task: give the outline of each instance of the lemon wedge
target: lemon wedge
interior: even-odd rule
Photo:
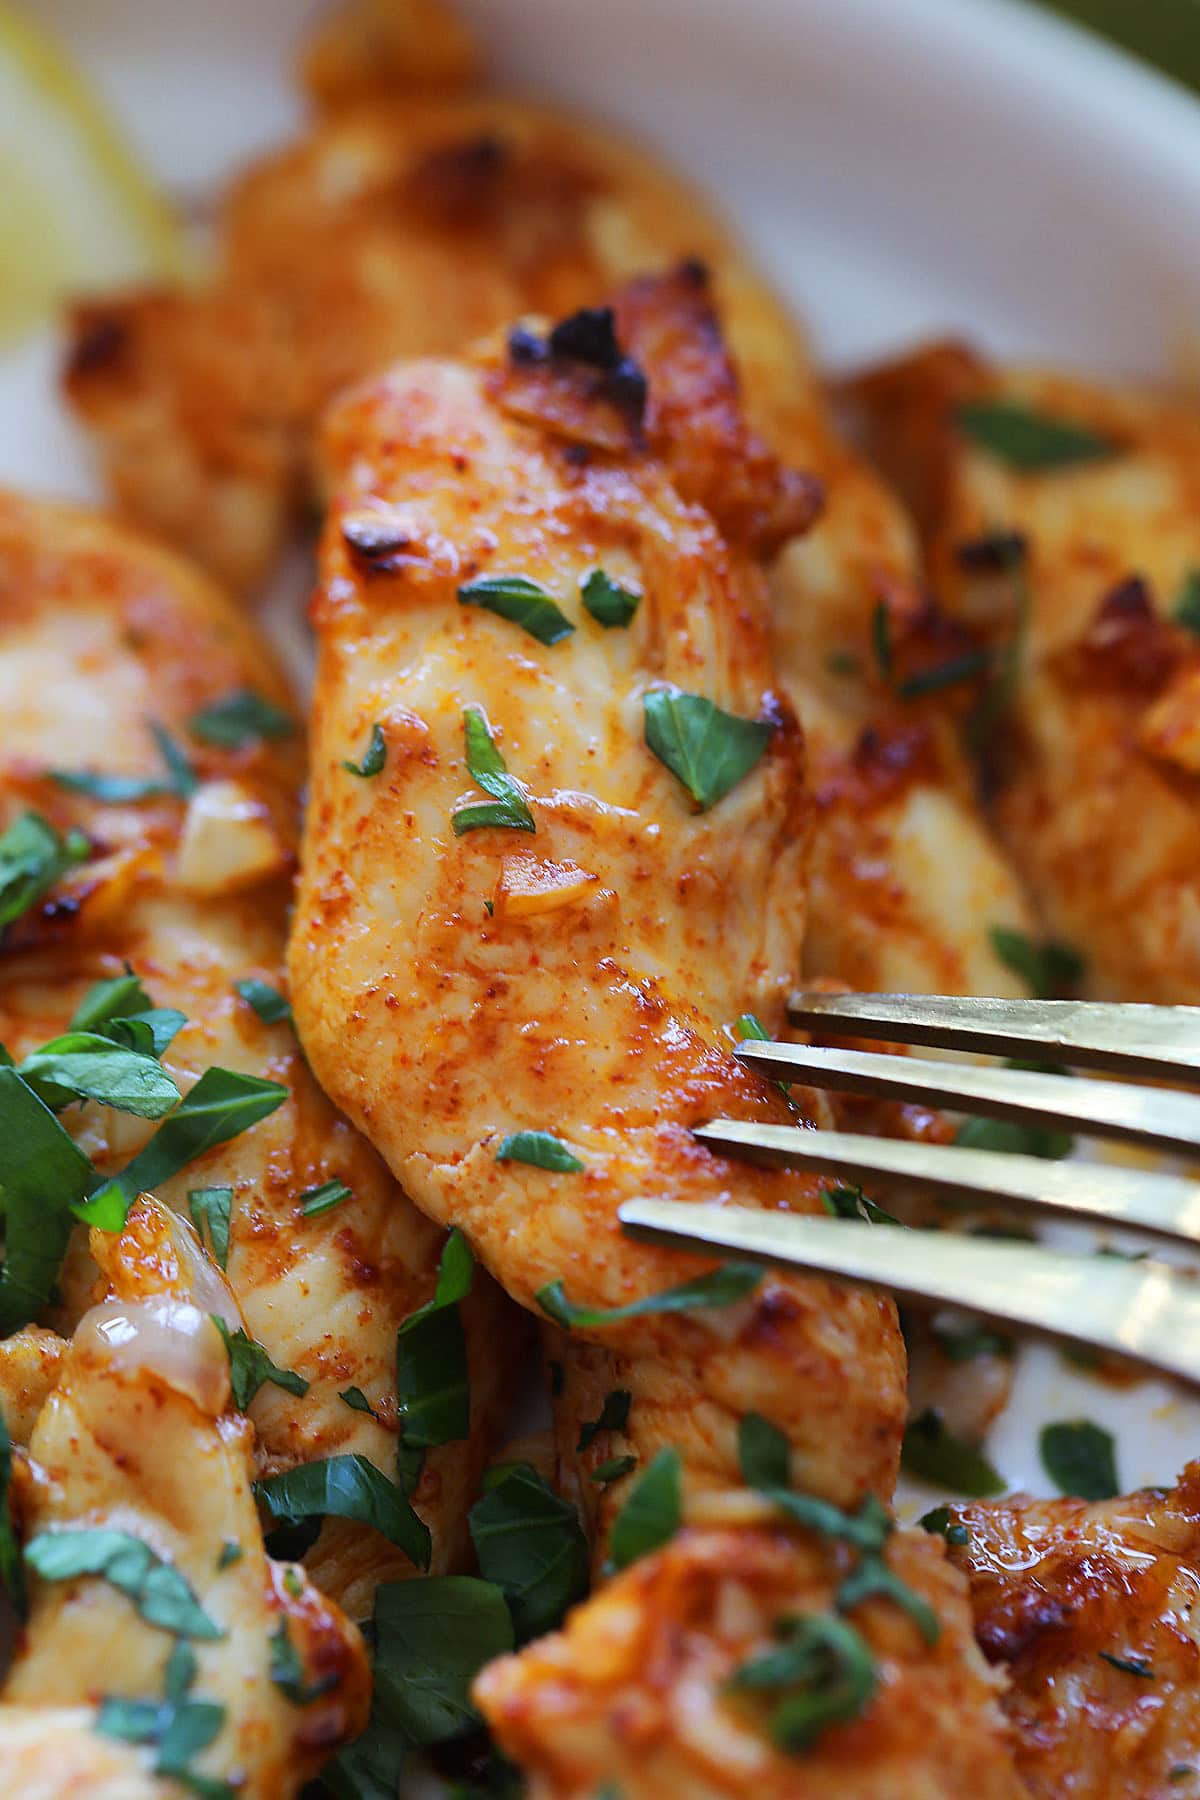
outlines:
[[[141,170],[103,106],[53,40],[25,16],[0,1],[0,345],[11,342],[45,319],[65,296],[98,291],[133,280],[179,273],[185,261],[182,234],[169,206]]]

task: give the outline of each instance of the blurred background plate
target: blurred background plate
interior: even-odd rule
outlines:
[[[840,364],[890,350],[924,333],[961,332],[995,350],[1168,379],[1200,365],[1200,104],[1179,86],[1021,0],[634,0],[463,0],[504,80],[627,126],[658,145],[722,200],[763,263],[810,324],[822,357]],[[207,202],[218,179],[292,130],[301,118],[288,67],[313,9],[285,0],[26,0],[27,10],[58,33],[111,106],[149,168],[186,206]],[[1035,1445],[1040,1420],[1090,1414],[1116,1431],[1122,1483],[1169,1479],[1200,1438],[1200,1405],[1151,1382],[1120,1391],[1101,1386],[1042,1346],[1023,1354],[1015,1399],[991,1440],[992,1457],[1012,1482],[1045,1490]],[[87,498],[96,495],[85,448],[54,400],[54,336],[46,331],[0,361],[0,482]],[[1128,15],[1179,16],[1194,0],[1127,0]],[[296,570],[274,614],[296,619]],[[1111,0],[1070,0],[1104,9]]]

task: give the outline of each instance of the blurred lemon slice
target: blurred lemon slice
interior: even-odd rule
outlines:
[[[25,16],[0,1],[0,345],[8,343],[44,319],[69,294],[102,290],[127,281],[175,274],[184,263],[182,235],[169,206],[135,162],[104,107],[56,45]]]

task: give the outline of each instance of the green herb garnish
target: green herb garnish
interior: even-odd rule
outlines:
[[[119,1231],[124,1225],[129,1206],[138,1194],[156,1189],[195,1159],[212,1148],[235,1137],[276,1110],[289,1095],[286,1086],[216,1067],[205,1072],[145,1147],[119,1175],[106,1183],[84,1203],[71,1208],[77,1217],[106,1231]]]
[[[270,1639],[271,1658],[270,1667],[271,1680],[293,1705],[306,1706],[339,1684],[340,1678],[335,1671],[312,1682],[307,1680],[303,1661],[291,1639],[286,1616],[283,1616]]]
[[[399,1488],[363,1456],[352,1454],[306,1463],[256,1484],[255,1493],[272,1520],[289,1527],[310,1526],[328,1516],[348,1518],[371,1526],[403,1550],[417,1568],[428,1569],[431,1552],[430,1532]]]
[[[703,812],[709,809],[729,793],[751,771],[765,753],[774,729],[770,724],[729,714],[703,696],[688,694],[671,684],[650,689],[643,697],[645,742],[649,748],[680,782]]]
[[[376,1418],[377,1414],[369,1399],[359,1387],[353,1386],[339,1392],[338,1398],[350,1409],[367,1415]]]
[[[1051,940],[1037,945],[1024,932],[1004,927],[992,927],[989,933],[991,944],[1000,961],[1026,982],[1032,996],[1042,999],[1055,998],[1076,988],[1084,973],[1084,961],[1070,946]]]
[[[571,635],[576,629],[546,590],[537,583],[521,575],[495,575],[482,577],[458,587],[458,599],[461,604],[481,607],[518,626],[544,645],[551,646]]]
[[[732,1262],[659,1294],[612,1308],[581,1307],[567,1300],[562,1280],[553,1281],[537,1291],[536,1298],[543,1311],[565,1329],[602,1327],[632,1318],[730,1305],[744,1298],[761,1283],[763,1270],[751,1263]]]
[[[68,870],[86,860],[91,850],[90,842],[82,832],[74,831],[61,835],[38,813],[26,810],[0,836],[0,929],[7,926],[34,906],[60,879]]]
[[[928,1533],[942,1536],[949,1545],[966,1546],[969,1542],[969,1532],[966,1526],[953,1518],[948,1505],[943,1504],[925,1512],[918,1521],[919,1526]]]
[[[309,1218],[321,1215],[353,1197],[352,1191],[341,1179],[333,1178],[325,1182],[302,1191],[297,1197],[303,1216]]]
[[[909,1422],[904,1436],[901,1461],[908,1472],[933,1485],[947,1487],[956,1492],[975,1497],[994,1495],[1005,1490],[1004,1480],[981,1452],[947,1430],[940,1414],[932,1409],[927,1409]]]
[[[901,700],[911,700],[973,680],[988,672],[992,660],[990,650],[982,647],[964,652],[937,665],[914,673],[898,683],[895,692]]]
[[[240,1561],[244,1553],[241,1546],[234,1540],[224,1540],[216,1565],[218,1573]]]
[[[294,734],[297,728],[295,720],[263,696],[250,689],[243,688],[234,691],[195,714],[189,721],[189,729],[193,736],[218,748],[235,750],[258,741],[284,738]]]
[[[1115,1460],[1115,1443],[1111,1434],[1091,1421],[1080,1419],[1049,1424],[1043,1428],[1039,1440],[1041,1460],[1048,1475],[1063,1494],[1088,1500],[1101,1500],[1115,1497],[1120,1491]]]
[[[579,1172],[586,1166],[562,1141],[549,1132],[538,1130],[523,1130],[504,1137],[494,1156],[497,1162],[514,1161],[528,1164],[553,1172]]]
[[[97,1183],[93,1165],[56,1118],[12,1067],[0,1067],[0,1185],[5,1215],[5,1260],[0,1266],[0,1335],[7,1335],[34,1319],[53,1293],[72,1228],[71,1210]]]
[[[659,1548],[674,1536],[682,1523],[681,1458],[676,1448],[669,1446],[660,1449],[634,1485],[613,1525],[610,1543],[610,1560],[616,1570],[622,1569],[638,1558]]]
[[[871,620],[871,636],[874,653],[879,672],[886,682],[890,683],[893,673],[893,656],[891,643],[890,616],[886,601],[880,598],[873,608]]]
[[[972,1118],[963,1122],[956,1131],[954,1141],[957,1146],[1013,1154],[1021,1154],[1049,1160],[1060,1160],[1070,1155],[1074,1147],[1074,1139],[1070,1134],[1048,1127],[1023,1124],[1009,1120]]]
[[[961,1365],[985,1355],[1011,1357],[1015,1350],[1015,1341],[1011,1337],[981,1325],[965,1325],[960,1327],[934,1326],[930,1333],[938,1349],[952,1364]]]
[[[259,978],[244,978],[234,984],[237,993],[263,1023],[270,1025],[292,1019],[292,1011],[289,1001],[277,988]]]
[[[1139,1657],[1124,1657],[1101,1651],[1097,1653],[1101,1659],[1116,1669],[1141,1679],[1152,1680],[1156,1679],[1154,1669],[1147,1659]]]
[[[1195,635],[1200,636],[1200,569],[1192,568],[1186,572],[1172,607],[1172,618],[1180,625]]]
[[[224,1342],[230,1361],[232,1395],[237,1410],[244,1413],[261,1387],[269,1383],[297,1397],[303,1397],[309,1389],[308,1381],[295,1372],[276,1366],[263,1346],[254,1340],[242,1328],[232,1333],[220,1315],[210,1314],[212,1320]]]
[[[882,1223],[899,1227],[900,1221],[867,1197],[859,1185],[839,1184],[821,1189],[820,1197],[824,1210],[831,1216],[846,1219],[858,1219],[871,1223]]]
[[[366,749],[360,761],[343,760],[341,766],[348,772],[360,778],[372,778],[382,772],[386,764],[387,752],[386,740],[380,723],[377,721],[372,724]]]
[[[529,1464],[515,1464],[471,1507],[468,1520],[482,1575],[500,1588],[508,1604],[518,1645],[557,1626],[567,1609],[588,1590],[589,1549],[574,1507],[553,1492]]]
[[[176,1567],[159,1556],[145,1541],[120,1530],[100,1529],[49,1529],[34,1537],[24,1548],[24,1560],[46,1581],[64,1581],[88,1575],[102,1577],[128,1597],[141,1617],[151,1624],[184,1637],[215,1641],[227,1635],[204,1611],[189,1583]]]
[[[606,628],[624,627],[629,625],[636,614],[642,598],[641,594],[623,586],[601,569],[596,567],[581,582],[582,602],[588,613]]]
[[[591,1472],[590,1479],[596,1485],[607,1486],[622,1478],[633,1470],[637,1465],[637,1457],[631,1453],[605,1461]]]
[[[1048,415],[1015,401],[985,400],[960,405],[955,415],[958,428],[978,447],[1020,473],[1035,473],[1073,467],[1108,458],[1117,453],[1117,445],[1086,427]]]
[[[442,1742],[476,1728],[480,1720],[470,1700],[471,1683],[485,1663],[513,1648],[513,1627],[503,1594],[494,1583],[470,1577],[444,1576],[382,1585],[376,1593],[374,1626],[376,1643],[374,1665],[376,1702],[381,1716],[392,1723],[408,1746],[418,1747]]]
[[[160,724],[152,721],[149,726],[164,766],[164,775],[157,777],[115,775],[51,768],[46,772],[59,786],[108,804],[130,803],[149,798],[169,797],[188,798],[195,792],[199,784],[194,768],[183,750]]]
[[[176,1084],[154,1055],[128,1049],[99,1034],[75,1031],[66,1033],[27,1056],[17,1067],[17,1073],[52,1111],[59,1111],[73,1099],[92,1100],[118,1111],[153,1120],[160,1119],[177,1107],[181,1098]]]
[[[769,1714],[768,1727],[773,1742],[792,1755],[807,1749],[828,1726],[857,1718],[869,1704],[877,1686],[877,1667],[873,1653],[858,1631],[846,1621],[830,1615],[802,1614],[781,1617],[773,1627],[780,1646],[748,1660],[735,1671],[727,1685],[732,1693],[782,1693]]]
[[[452,825],[457,836],[478,828],[495,827],[535,832],[536,826],[520,784],[507,771],[503,757],[497,748],[483,713],[472,706],[464,711],[464,732],[467,766],[472,778],[481,789],[493,797],[490,802],[462,806],[452,814]]]
[[[467,1437],[470,1429],[470,1390],[465,1338],[458,1306],[471,1290],[475,1260],[463,1234],[455,1227],[447,1238],[440,1259],[434,1296],[402,1323],[397,1334],[397,1394],[402,1446],[410,1452],[422,1452],[427,1448]]]
[[[195,1228],[203,1246],[222,1270],[227,1268],[230,1239],[233,1189],[227,1185],[188,1190],[188,1205]]]
[[[597,1419],[582,1423],[576,1447],[577,1452],[584,1452],[601,1432],[609,1430],[623,1430],[628,1420],[632,1396],[630,1390],[610,1390],[606,1396]]]

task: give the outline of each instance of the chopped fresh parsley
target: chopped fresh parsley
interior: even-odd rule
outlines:
[[[859,1717],[869,1704],[877,1687],[877,1664],[868,1644],[851,1624],[830,1614],[801,1614],[781,1616],[773,1627],[779,1646],[745,1661],[727,1682],[730,1692],[779,1694],[769,1714],[768,1727],[772,1740],[783,1750],[794,1755],[807,1749],[828,1726]]]
[[[1152,1680],[1156,1679],[1154,1670],[1148,1659],[1140,1657],[1123,1657],[1100,1650],[1099,1657],[1115,1669],[1145,1680]]]
[[[1020,473],[1037,473],[1083,465],[1116,455],[1118,447],[1110,440],[1084,426],[1049,415],[1018,402],[1000,399],[969,402],[957,408],[956,421],[959,429],[976,446]]]
[[[505,1137],[497,1149],[495,1159],[500,1162],[513,1161],[529,1164],[553,1172],[579,1172],[586,1166],[560,1139],[548,1132],[540,1130],[522,1130]]]
[[[1004,1491],[1005,1481],[980,1451],[948,1431],[939,1413],[932,1409],[927,1409],[908,1423],[902,1446],[902,1466],[911,1474],[934,1485],[950,1488],[955,1492],[975,1497],[990,1496]]]
[[[590,1479],[596,1485],[607,1486],[622,1478],[633,1470],[637,1465],[637,1456],[628,1454],[605,1461],[591,1472]]]
[[[789,1518],[824,1537],[843,1542],[860,1552],[856,1565],[842,1581],[834,1598],[839,1611],[845,1612],[872,1596],[888,1597],[911,1617],[928,1644],[937,1641],[941,1627],[935,1611],[897,1576],[884,1559],[885,1546],[895,1524],[875,1495],[868,1495],[852,1515],[820,1497],[793,1492],[787,1485],[791,1449],[784,1434],[761,1415],[750,1413],[739,1424],[739,1457],[743,1478]]]
[[[348,759],[341,761],[343,769],[360,778],[369,779],[381,773],[385,766],[387,757],[387,748],[386,739],[380,723],[377,721],[372,724],[366,748],[359,763]]]
[[[886,600],[880,598],[873,608],[871,623],[871,634],[874,653],[879,672],[884,679],[890,683],[893,672],[893,657],[891,641],[890,616]]]
[[[100,1529],[47,1529],[25,1545],[24,1559],[44,1581],[64,1581],[88,1575],[102,1577],[128,1597],[141,1617],[151,1624],[184,1637],[206,1640],[220,1639],[227,1634],[205,1613],[189,1583],[174,1565],[164,1560],[143,1540],[120,1530]]]
[[[380,1586],[376,1593],[374,1670],[376,1707],[412,1748],[439,1743],[476,1728],[480,1720],[469,1698],[472,1681],[483,1665],[514,1647],[513,1626],[503,1594],[493,1582],[460,1576],[438,1576]]]
[[[305,1527],[301,1535],[313,1542],[321,1520],[328,1516],[348,1518],[371,1526],[403,1550],[417,1568],[428,1569],[431,1551],[430,1531],[413,1509],[404,1493],[362,1455],[344,1455],[300,1465],[256,1484],[255,1493],[272,1520],[286,1527]],[[299,1554],[296,1535],[288,1534],[287,1558]]]
[[[242,1328],[232,1333],[220,1315],[210,1314],[211,1318],[225,1344],[230,1363],[232,1394],[237,1411],[245,1412],[262,1386],[269,1383],[297,1397],[302,1397],[308,1392],[309,1382],[296,1372],[276,1366],[263,1346],[254,1340]]]
[[[237,1136],[276,1110],[288,1096],[288,1089],[276,1083],[213,1066],[204,1073],[133,1161],[116,1177],[106,1183],[85,1202],[71,1208],[86,1223],[114,1232],[123,1228],[130,1204],[138,1194],[156,1189],[204,1152]]]
[[[37,903],[68,870],[87,859],[91,846],[83,832],[73,831],[60,835],[38,812],[25,811],[0,836],[0,929],[10,924]]]
[[[645,742],[650,750],[681,783],[702,812],[710,809],[742,781],[762,758],[773,734],[773,727],[767,722],[742,718],[722,710],[706,697],[687,693],[672,684],[649,689],[643,697]]]
[[[240,1561],[244,1553],[241,1546],[234,1540],[228,1540],[223,1541],[216,1565],[218,1573]]]
[[[1115,1458],[1115,1441],[1110,1433],[1087,1419],[1050,1423],[1042,1429],[1039,1440],[1040,1457],[1047,1474],[1063,1494],[1088,1500],[1101,1500],[1115,1497],[1120,1491]]]
[[[551,646],[571,635],[576,629],[546,590],[536,582],[524,576],[502,574],[482,577],[458,587],[459,604],[479,606],[514,624],[545,645]]]
[[[350,1409],[367,1415],[373,1418],[377,1417],[375,1410],[368,1398],[358,1386],[352,1386],[344,1390],[340,1390],[338,1397]]]
[[[846,1219],[858,1219],[871,1223],[881,1223],[896,1226],[901,1222],[867,1197],[859,1186],[844,1184],[821,1188],[820,1196],[823,1208],[831,1216]]]
[[[1200,568],[1191,568],[1186,572],[1175,599],[1172,610],[1172,617],[1176,622],[1195,635],[1200,636]]]
[[[306,1679],[304,1663],[290,1636],[287,1618],[283,1615],[270,1639],[270,1675],[273,1682],[291,1703],[298,1706],[306,1706],[339,1684],[340,1678],[335,1671],[312,1682]]]
[[[187,1699],[198,1672],[195,1655],[187,1644],[178,1639],[166,1664],[162,1702],[108,1696],[101,1702],[94,1728],[103,1735],[157,1749],[153,1772],[169,1776],[203,1800],[233,1800],[234,1788],[223,1781],[198,1774],[191,1766],[192,1758],[212,1742],[223,1727],[226,1712],[220,1705]]]
[[[292,1011],[289,1001],[277,988],[259,978],[244,978],[233,984],[239,996],[255,1013],[262,1022],[269,1025],[292,1019]]]
[[[583,604],[588,613],[606,628],[627,627],[636,614],[642,598],[641,594],[622,585],[600,568],[595,568],[580,583]]]
[[[3,1194],[5,1221],[5,1260],[0,1266],[0,1335],[7,1335],[34,1319],[52,1295],[72,1228],[71,1208],[93,1188],[97,1178],[92,1163],[13,1067],[0,1067],[0,1190]]]
[[[443,1246],[434,1295],[400,1324],[397,1336],[396,1387],[403,1450],[421,1454],[428,1448],[467,1437],[470,1429],[470,1390],[465,1337],[458,1306],[471,1290],[475,1262],[464,1235],[454,1227]],[[413,1469],[408,1470],[409,1479],[416,1481]]]
[[[213,746],[224,749],[238,749],[259,741],[285,738],[294,734],[297,730],[295,719],[252,689],[244,688],[234,691],[195,714],[189,721],[189,729],[193,736]]]
[[[303,1217],[319,1216],[353,1197],[351,1189],[341,1179],[333,1178],[323,1183],[304,1190],[297,1196]]]
[[[1015,1350],[1015,1341],[1011,1337],[979,1324],[961,1326],[935,1325],[931,1332],[933,1340],[940,1352],[953,1364],[963,1364],[985,1355],[1011,1357]]]
[[[512,1464],[470,1509],[469,1523],[482,1577],[498,1585],[509,1606],[516,1643],[521,1644],[557,1626],[567,1609],[588,1590],[589,1548],[574,1506],[553,1492],[529,1464]]]
[[[464,734],[467,765],[473,781],[493,799],[485,803],[469,804],[458,808],[452,815],[452,823],[456,836],[478,828],[495,827],[535,832],[536,826],[520,784],[509,774],[483,714],[477,707],[470,707],[464,711]]]
[[[1000,961],[1026,982],[1032,997],[1048,1000],[1070,992],[1078,986],[1084,972],[1083,960],[1070,946],[1051,940],[1037,945],[1022,931],[1004,927],[992,927],[989,933],[991,944]]]
[[[897,683],[895,692],[900,699],[911,700],[957,685],[974,680],[989,671],[992,661],[991,651],[986,646],[962,652],[938,665],[917,671]]]
[[[582,1423],[576,1447],[577,1452],[584,1452],[601,1432],[611,1430],[624,1430],[628,1420],[632,1396],[629,1390],[617,1389],[609,1392],[606,1396],[597,1419]]]
[[[925,1512],[918,1521],[919,1526],[928,1533],[942,1536],[948,1545],[965,1546],[969,1543],[969,1532],[966,1526],[953,1518],[948,1505],[943,1504]]]
[[[0,1409],[0,1585],[18,1616],[23,1616],[25,1609],[24,1574],[20,1548],[13,1521],[9,1497],[13,1466],[12,1445],[2,1409]]]
[[[1069,1134],[1046,1126],[1028,1125],[1011,1120],[972,1118],[963,1122],[956,1131],[954,1141],[957,1146],[1013,1154],[1022,1154],[1049,1160],[1060,1160],[1070,1155],[1074,1147],[1074,1138]]]
[[[96,1033],[73,1031],[51,1041],[25,1058],[17,1067],[17,1073],[52,1111],[59,1111],[73,1099],[93,1100],[112,1109],[152,1120],[160,1119],[177,1107],[181,1098],[176,1084],[154,1055],[132,1050]]]
[[[226,1185],[188,1190],[188,1205],[195,1228],[203,1246],[222,1270],[227,1268],[230,1241],[233,1188]]]
[[[86,992],[70,1021],[69,1031],[93,1034],[140,1053],[160,1058],[187,1021],[179,1010],[154,1007],[136,975],[127,967],[124,976],[98,981]]]
[[[159,723],[151,721],[149,727],[164,766],[164,773],[157,777],[116,775],[52,768],[46,772],[60,786],[107,804],[126,804],[150,798],[168,797],[189,798],[198,788],[198,778],[186,753]]]
[[[677,1448],[668,1446],[660,1449],[634,1485],[613,1525],[610,1542],[610,1560],[616,1570],[622,1569],[638,1558],[659,1548],[674,1536],[682,1523],[681,1459]]]
[[[562,1280],[554,1281],[537,1291],[536,1298],[543,1311],[565,1329],[601,1327],[632,1318],[730,1305],[744,1298],[761,1283],[763,1272],[758,1265],[731,1261],[710,1272],[658,1294],[612,1308],[597,1308],[578,1306],[567,1299]]]

